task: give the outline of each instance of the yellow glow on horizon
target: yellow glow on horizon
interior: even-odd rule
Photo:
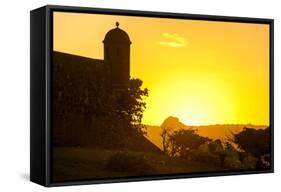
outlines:
[[[131,77],[138,78],[144,81],[144,86],[150,90],[147,100],[147,108],[144,113],[143,123],[153,125],[159,125],[169,116],[175,116],[188,125],[227,124],[244,124],[269,125],[269,24],[258,24],[189,20],[120,16],[54,12],[54,50],[94,58],[103,59],[103,40],[106,33],[115,26],[116,21],[120,22],[120,27],[127,32],[132,42],[131,49]]]

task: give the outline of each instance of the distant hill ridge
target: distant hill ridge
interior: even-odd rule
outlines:
[[[222,124],[208,125],[204,125],[196,126],[186,125],[180,121],[178,117],[168,116],[163,122],[160,126],[154,126],[146,125],[147,129],[147,138],[149,139],[156,145],[162,149],[162,139],[160,135],[163,127],[170,128],[175,129],[173,130],[184,129],[197,129],[199,135],[213,139],[220,139],[225,140],[231,133],[232,132],[239,132],[245,127],[257,129],[264,129],[268,126],[261,125],[243,124]]]

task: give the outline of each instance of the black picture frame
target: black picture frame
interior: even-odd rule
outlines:
[[[41,185],[51,187],[55,186],[74,185],[102,183],[142,181],[152,180],[185,178],[204,177],[248,174],[267,173],[274,173],[274,20],[272,19],[222,16],[189,14],[181,13],[153,12],[145,11],[111,9],[80,7],[50,5],[49,5],[30,11],[30,180]],[[270,137],[271,165],[269,170],[255,171],[248,170],[238,171],[205,172],[170,175],[165,175],[142,177],[134,177],[113,179],[73,181],[65,182],[52,182],[51,172],[52,162],[52,148],[51,144],[52,124],[51,114],[52,110],[52,102],[51,98],[52,90],[52,58],[53,44],[52,23],[53,19],[52,15],[53,11],[57,11],[81,13],[92,13],[99,14],[154,17],[161,18],[190,19],[197,20],[220,21],[268,24],[270,25],[270,114]]]

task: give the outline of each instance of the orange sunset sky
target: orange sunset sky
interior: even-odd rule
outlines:
[[[147,108],[144,113],[143,123],[151,125],[160,125],[167,116],[176,116],[184,123],[188,125],[231,124],[246,124],[269,125],[269,24],[257,24],[192,20],[186,20],[140,17],[105,15],[78,13],[70,13],[54,12],[54,32],[54,50],[103,60],[103,40],[107,32],[114,27],[116,20],[120,23],[119,27],[128,33],[131,41],[131,77],[143,80],[144,84],[150,91],[147,100]]]

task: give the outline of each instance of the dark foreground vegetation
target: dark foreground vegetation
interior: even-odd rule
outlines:
[[[110,150],[94,148],[68,147],[54,147],[54,162],[56,162],[53,166],[53,176],[54,181],[84,180],[89,179],[117,178],[133,176],[149,176],[167,174],[175,174],[199,172],[220,171],[221,169],[215,166],[206,164],[177,157],[170,157],[164,154],[131,151],[125,150]]]
[[[250,128],[246,128],[242,131],[233,135],[228,141],[224,143],[219,140],[213,140],[197,135],[195,130],[181,130],[171,133],[165,141],[165,147],[163,152],[155,151],[139,151],[127,149],[111,149],[87,147],[54,147],[53,163],[54,181],[82,180],[87,179],[95,179],[118,178],[134,176],[150,176],[189,173],[196,173],[228,171],[259,170],[265,170],[270,168],[269,141],[269,129],[261,130],[255,130]]]
[[[222,141],[219,139],[211,139],[207,137],[200,136],[195,129],[182,129],[174,131],[172,128],[164,127],[161,134],[163,143],[163,149],[164,153],[171,157],[180,157],[192,161],[204,163],[215,166],[222,169],[244,170],[253,169],[261,170],[270,168],[270,132],[269,128],[263,129],[255,129],[246,127],[240,132],[235,133],[231,132],[231,134],[226,141]]]

